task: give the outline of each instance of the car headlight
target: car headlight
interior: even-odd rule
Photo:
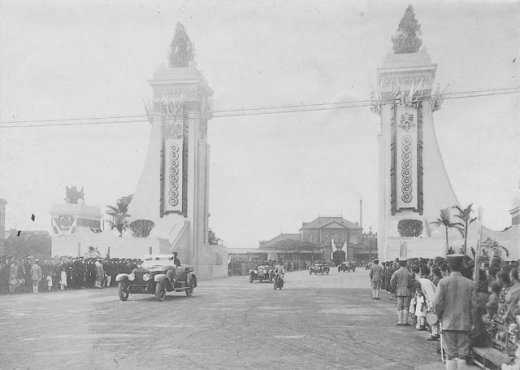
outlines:
[[[128,279],[131,281],[134,281],[135,279],[135,277],[134,273],[132,273],[128,275]]]
[[[150,280],[151,279],[151,275],[147,273],[146,272],[143,276],[143,279],[145,282]]]

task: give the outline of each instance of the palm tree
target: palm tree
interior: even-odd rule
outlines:
[[[456,224],[452,223],[449,208],[445,208],[440,210],[440,214],[436,221],[430,223],[437,225],[438,226],[444,226],[445,228],[446,245],[445,254],[446,255],[448,254],[449,246],[448,235],[448,231],[449,229],[454,227],[455,225]]]
[[[472,211],[472,204],[469,204],[466,208],[462,208],[458,206],[451,207],[457,209],[458,214],[454,216],[462,221],[454,223],[454,227],[460,232],[464,239],[464,242],[462,250],[463,254],[466,254],[467,247],[467,243],[468,229],[470,224],[474,222],[477,218],[476,217],[472,218],[471,215]]]
[[[108,209],[106,213],[111,216],[112,216],[112,220],[109,221],[111,229],[117,229],[119,233],[119,237],[122,237],[122,232],[128,228],[128,223],[126,219],[130,216],[127,212],[128,212],[128,207],[132,199],[132,195],[128,195],[130,196],[123,197],[117,200],[116,206],[107,205]]]
[[[502,258],[502,252],[505,252],[506,256],[509,257],[509,250],[505,247],[499,244],[498,243],[498,242],[493,239],[488,237],[482,244],[482,247],[493,251],[493,256]]]

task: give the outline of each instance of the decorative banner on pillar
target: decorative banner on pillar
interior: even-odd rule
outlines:
[[[183,128],[182,111],[179,119],[174,119],[173,115],[168,115],[166,119],[164,147],[164,163],[163,184],[163,209],[164,213],[176,212],[183,213],[183,185]]]
[[[402,210],[418,210],[418,124],[418,109],[412,106],[400,104],[396,106],[395,115],[395,144],[393,148],[395,151],[395,177],[396,205],[397,211]]]

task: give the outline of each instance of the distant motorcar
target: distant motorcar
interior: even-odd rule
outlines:
[[[183,292],[190,297],[197,286],[197,279],[192,266],[186,265],[175,266],[175,259],[174,255],[148,255],[144,257],[142,266],[134,269],[130,274],[122,273],[115,276],[118,283],[118,296],[122,301],[126,301],[130,294],[154,294],[158,301],[164,300],[167,292]]]
[[[329,274],[330,270],[330,268],[327,263],[326,263],[323,261],[318,261],[314,263],[310,266],[309,273],[311,276],[313,273],[316,274],[320,273],[323,274]]]
[[[257,265],[254,268],[249,271],[249,279],[250,283],[253,283],[253,281],[257,280],[261,282],[264,281],[272,282],[273,280],[273,272],[274,268],[267,263],[261,263]]]
[[[338,267],[338,272],[351,272],[349,271],[355,272],[356,267],[356,263],[352,261],[343,261]]]

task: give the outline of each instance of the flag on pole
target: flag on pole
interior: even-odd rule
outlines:
[[[76,233],[77,227],[77,219],[75,218],[73,223],[69,231],[70,236],[71,235]]]
[[[52,227],[54,234],[59,235],[61,235],[61,230],[57,223],[55,219],[53,217],[52,222]]]
[[[398,83],[393,89],[393,93],[394,99],[398,101],[399,104],[401,104],[403,103],[403,99],[400,87]]]

